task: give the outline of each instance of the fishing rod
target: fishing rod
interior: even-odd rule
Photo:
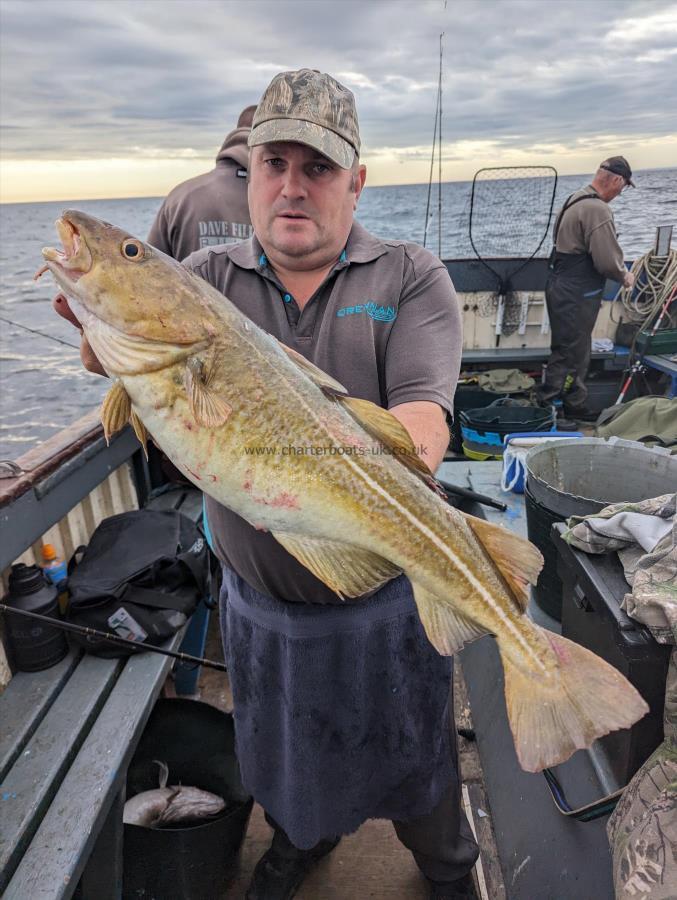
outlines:
[[[628,376],[622,387],[615,405],[621,404],[630,387],[635,375],[645,372],[644,357],[649,354],[652,339],[656,335],[665,316],[671,304],[677,297],[677,285],[675,287],[665,301],[651,329],[647,334],[647,338],[642,351],[638,358],[632,365],[628,372]]]
[[[31,328],[20,323],[7,318],[3,316],[0,316],[0,320],[10,325],[21,328],[33,334],[52,340],[76,350],[80,350],[78,346],[59,338]]]
[[[442,99],[443,53],[443,39],[445,32],[439,34],[439,67],[438,86],[435,115],[427,199],[423,240],[423,247],[426,247],[430,215],[430,211],[433,175],[435,158],[436,141],[438,145],[438,255],[441,259],[442,223],[442,137]]]
[[[117,634],[103,631],[89,627],[76,625],[48,616],[16,608],[0,602],[0,610],[6,614],[14,614],[40,621],[62,630],[84,636],[94,637],[132,648],[136,651],[146,651],[174,658],[182,662],[191,663],[226,672],[227,668],[225,664],[214,660],[194,656],[186,653],[173,651],[123,638]]]
[[[438,478],[437,481],[442,487],[446,491],[487,506],[503,511],[507,510],[507,504],[486,495],[481,494],[469,489],[452,484]]]

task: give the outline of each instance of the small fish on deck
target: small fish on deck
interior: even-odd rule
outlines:
[[[123,812],[123,823],[149,828],[156,828],[184,826],[191,824],[202,824],[205,820],[213,818],[225,809],[227,803],[221,796],[195,787],[179,785],[167,785],[169,774],[168,766],[163,761],[153,760],[160,768],[159,788],[142,792],[126,801]]]

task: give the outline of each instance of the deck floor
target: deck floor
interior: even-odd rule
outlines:
[[[309,874],[296,896],[301,900],[357,900],[397,898],[401,900],[424,900],[428,895],[426,883],[409,852],[398,840],[390,822],[382,820],[369,820],[354,834],[343,838],[338,847]],[[466,809],[478,836],[481,849],[480,864],[475,870],[478,894],[483,900],[505,900],[506,895],[498,862],[488,800],[485,794],[478,754],[474,744],[459,737],[458,743]],[[242,850],[239,872],[236,878],[224,891],[223,900],[237,900],[243,898],[256,862],[270,845],[272,831],[265,821],[262,808],[255,804]],[[199,684],[199,699],[226,711],[232,711],[232,698],[227,676],[217,671],[202,668]],[[457,662],[455,700],[457,725],[469,727],[472,723],[460,666]],[[218,625],[218,614],[213,612],[211,619],[206,650],[206,658],[222,659]]]

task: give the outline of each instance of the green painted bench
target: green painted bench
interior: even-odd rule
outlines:
[[[48,900],[75,897],[93,900],[120,898],[122,890],[122,809],[124,804],[127,767],[172,664],[171,658],[146,652],[126,659],[103,659],[74,650],[57,665],[38,673],[17,673],[0,698],[0,895],[6,900]],[[166,644],[167,649],[178,649],[183,631]]]

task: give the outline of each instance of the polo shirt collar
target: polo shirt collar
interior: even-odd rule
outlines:
[[[240,267],[247,269],[256,269],[265,264],[265,255],[261,246],[255,234],[251,238],[233,245],[229,248],[228,253],[230,260]]]
[[[336,265],[343,265],[353,263],[365,263],[373,261],[387,252],[387,248],[383,242],[371,234],[359,223],[355,221],[352,226],[345,247]],[[258,269],[267,266],[266,255],[257,237],[254,235],[250,238],[234,245],[228,250],[229,259],[240,267],[247,269]]]
[[[387,248],[385,244],[373,235],[357,221],[354,221],[347,240],[345,252],[349,263],[368,263],[387,253]]]

